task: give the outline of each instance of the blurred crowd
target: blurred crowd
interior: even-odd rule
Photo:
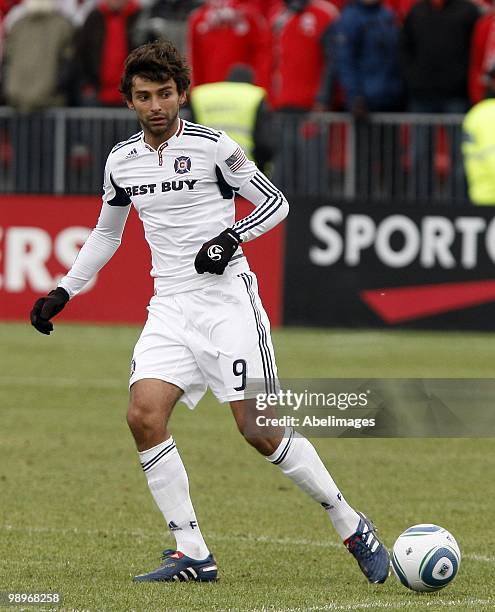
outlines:
[[[118,85],[125,57],[134,47],[151,40],[170,39],[187,55],[192,67],[192,86],[229,80],[232,68],[240,64],[250,67],[253,83],[265,90],[267,103],[275,111],[348,110],[361,120],[370,112],[407,110],[415,112],[465,112],[485,96],[486,75],[495,68],[495,8],[481,0],[178,0],[0,0],[1,101],[25,113],[53,106],[122,106]]]

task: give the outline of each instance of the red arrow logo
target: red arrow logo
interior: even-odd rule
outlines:
[[[463,282],[376,289],[361,291],[360,296],[365,303],[386,322],[392,324],[398,323],[490,302],[495,300],[495,280]]]

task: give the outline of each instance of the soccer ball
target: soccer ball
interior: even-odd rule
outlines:
[[[400,535],[393,546],[392,563],[393,570],[397,577],[404,586],[415,591],[436,591],[442,589],[454,579],[459,569],[461,558],[459,546],[451,533],[439,526],[432,524],[419,524],[409,528]]]

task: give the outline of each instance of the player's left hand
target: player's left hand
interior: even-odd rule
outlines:
[[[194,263],[196,271],[200,274],[207,272],[222,275],[225,269],[238,247],[241,241],[239,236],[235,230],[228,228],[219,234],[218,236],[203,244],[196,257]]]

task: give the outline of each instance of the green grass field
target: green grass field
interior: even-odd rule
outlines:
[[[435,522],[453,531],[464,553],[459,575],[455,582],[439,593],[422,595],[406,591],[392,575],[385,585],[369,585],[336,536],[324,511],[292,485],[276,467],[263,460],[238,435],[228,406],[219,406],[211,396],[206,397],[194,413],[179,405],[172,419],[172,430],[189,474],[192,496],[202,530],[219,564],[221,580],[214,584],[133,584],[131,576],[156,567],[160,551],[174,542],[150,496],[125,421],[128,370],[132,348],[140,330],[136,327],[89,327],[57,323],[54,336],[44,337],[25,324],[1,324],[0,334],[0,590],[59,591],[65,600],[58,610],[240,610],[495,610],[495,534],[492,528],[495,503],[495,439],[314,439],[314,444],[349,501],[374,519],[386,544],[391,546],[400,531],[417,522]],[[283,377],[495,377],[495,344],[493,335],[374,331],[285,330],[274,333],[279,369]]]

